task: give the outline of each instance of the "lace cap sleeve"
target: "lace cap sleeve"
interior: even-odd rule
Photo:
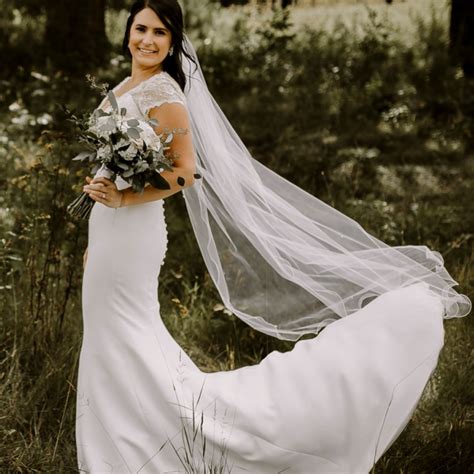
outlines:
[[[186,97],[175,80],[168,74],[164,72],[153,77],[153,79],[147,82],[141,90],[137,92],[135,99],[140,110],[143,115],[147,116],[151,108],[158,107],[165,103],[178,103],[186,106]]]

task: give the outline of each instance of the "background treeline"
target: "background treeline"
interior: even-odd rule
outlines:
[[[131,3],[126,0],[90,0],[72,1],[40,0],[0,0],[0,56],[2,60],[2,76],[19,75],[18,65],[24,68],[27,74],[34,68],[43,67],[48,64],[67,73],[84,72],[101,65],[114,51],[106,32],[106,11],[119,11],[126,8]],[[470,0],[444,0],[451,5],[450,38],[453,58],[463,64],[465,70],[474,76],[474,3]],[[189,17],[194,16],[196,11],[201,12],[213,4],[225,7],[235,5],[248,5],[252,8],[285,8],[291,5],[305,6],[328,5],[342,3],[337,0],[206,0],[200,2],[195,0],[183,0],[183,5],[187,11]],[[383,0],[368,0],[375,5]],[[395,0],[404,4],[406,0]]]
[[[474,224],[472,193],[474,178],[474,82],[467,52],[473,30],[450,28],[450,23],[462,24],[470,18],[467,9],[460,15],[446,1],[374,2],[370,8],[340,2],[311,8],[308,4],[283,9],[252,6],[223,8],[218,1],[186,0],[188,32],[196,44],[211,91],[255,157],[300,186],[359,221],[370,232],[390,244],[424,244],[441,252],[453,277],[461,283],[460,290],[473,296]],[[0,472],[75,472],[74,418],[76,369],[81,340],[81,295],[82,255],[87,243],[87,223],[70,220],[64,209],[80,190],[86,174],[70,161],[80,147],[58,104],[66,104],[80,114],[90,112],[102,98],[86,84],[85,72],[114,86],[131,68],[119,50],[127,14],[121,1],[54,2],[30,0],[0,1],[0,305]],[[205,370],[223,370],[257,362],[270,351],[290,349],[291,345],[257,333],[225,311],[206,272],[189,224],[181,195],[166,200],[170,245],[160,279],[160,297],[164,321],[185,350]],[[462,473],[474,471],[473,437],[474,373],[472,366],[474,325],[471,318],[446,322],[446,344],[437,370],[408,428],[377,465],[376,472]]]

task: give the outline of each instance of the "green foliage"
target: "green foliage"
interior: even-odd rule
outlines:
[[[74,395],[73,386],[79,347],[77,318],[70,317],[79,310],[80,255],[75,250],[85,244],[82,229],[67,219],[63,204],[71,190],[71,178],[64,168],[63,155],[71,152],[68,146],[48,143],[45,136],[37,142],[18,140],[6,143],[8,174],[2,194],[2,237],[3,251],[1,255],[0,305],[3,309],[0,325],[1,338],[0,355],[4,369],[0,378],[2,425],[1,439],[5,440],[0,449],[0,470],[5,471],[22,471],[30,466],[72,469],[72,458],[65,459],[62,453],[71,453],[74,440],[71,431],[64,431],[65,426],[70,426],[74,419]]]
[[[446,20],[436,14],[415,20],[412,38],[402,38],[391,24],[372,12],[358,35],[341,21],[332,30],[296,28],[287,12],[259,18],[245,9],[225,18],[214,4],[186,1],[193,31],[209,87],[254,156],[279,173],[359,221],[368,230],[389,244],[425,244],[443,253],[447,267],[464,292],[473,295],[474,215],[470,210],[474,174],[472,140],[474,112],[474,84],[452,66],[448,53]],[[0,323],[0,401],[0,471],[5,472],[68,472],[74,470],[74,422],[75,372],[81,334],[81,257],[86,245],[87,227],[68,220],[65,207],[78,194],[83,177],[69,161],[80,150],[56,103],[66,103],[84,113],[98,103],[81,77],[74,81],[44,70],[24,83],[5,81],[0,93],[0,235],[2,246],[0,253],[0,305],[4,309]],[[168,329],[202,370],[223,370],[256,363],[272,350],[288,351],[292,344],[265,337],[225,311],[203,264],[180,195],[167,200],[166,207],[170,244],[160,279],[161,310]],[[468,356],[473,351],[474,329],[472,318],[446,322],[446,344],[437,370],[410,425],[375,468],[383,472],[469,472],[473,471],[472,434],[469,415],[474,403],[472,365]],[[120,57],[99,71],[99,76],[113,84],[123,77],[127,63]],[[206,19],[206,11],[212,12],[213,29]]]

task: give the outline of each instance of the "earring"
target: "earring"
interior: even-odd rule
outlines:
[[[173,56],[174,52],[174,48],[172,45],[171,48],[169,50],[169,56]]]

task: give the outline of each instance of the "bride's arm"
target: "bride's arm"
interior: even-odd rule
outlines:
[[[165,198],[178,192],[194,183],[195,165],[195,156],[192,142],[190,126],[188,114],[184,106],[180,104],[173,103],[161,105],[150,110],[149,117],[158,121],[158,125],[155,129],[158,134],[168,130],[184,129],[185,133],[176,133],[171,143],[171,147],[170,151],[175,158],[174,171],[164,171],[162,175],[170,185],[170,190],[160,190],[150,185],[146,187],[143,194],[136,193],[130,188],[123,190],[123,196],[121,207],[128,206]],[[178,178],[182,177],[185,181],[184,187],[178,184]]]
[[[152,108],[149,113],[149,117],[158,120],[158,125],[155,129],[159,135],[166,130],[170,131],[178,129],[182,129],[184,133],[176,133],[170,145],[170,152],[174,159],[173,171],[164,171],[162,175],[170,185],[170,190],[161,190],[149,185],[145,187],[143,193],[136,193],[130,187],[119,192],[113,182],[105,178],[96,178],[83,188],[94,200],[115,208],[135,205],[166,198],[193,184],[195,171],[195,154],[191,134],[189,118],[186,108],[182,105],[177,103],[166,103],[158,107]],[[100,197],[103,188],[106,187],[108,196],[107,201],[103,201]],[[178,184],[178,178],[184,178],[184,185]]]

